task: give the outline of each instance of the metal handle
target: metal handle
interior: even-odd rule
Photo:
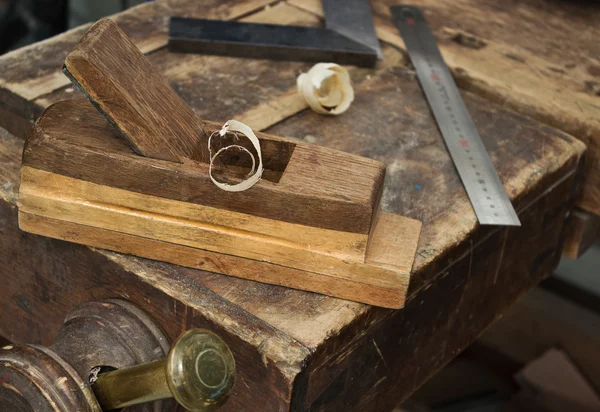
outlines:
[[[208,330],[200,329],[191,329],[180,336],[170,349],[166,359],[156,361],[100,374],[92,386],[97,399],[103,410],[115,409],[160,399],[173,398],[182,406],[190,411],[207,412],[219,408],[227,399],[229,391],[233,385],[235,374],[235,362],[231,351],[221,338]]]

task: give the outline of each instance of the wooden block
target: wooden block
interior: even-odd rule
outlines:
[[[19,228],[28,232],[54,238],[181,265],[188,267],[226,274],[255,281],[315,292],[354,301],[390,308],[400,308],[404,306],[409,279],[409,272],[398,273],[394,282],[388,282],[365,275],[354,276],[350,273],[325,274],[283,266],[259,260],[246,259],[235,256],[179,245],[120,232],[55,219],[19,211]],[[409,231],[410,239],[404,239],[403,243],[413,242],[416,246],[420,230],[420,222],[404,217],[403,226],[397,229]],[[415,254],[403,253],[398,255],[399,265],[411,266]]]
[[[565,239],[563,249],[563,256],[573,260],[578,258],[593,244],[600,234],[600,217],[584,210],[574,209],[571,214],[569,222],[565,229]]]
[[[42,115],[29,135],[24,152],[19,203],[21,228],[34,233],[254,280],[307,290],[386,307],[401,307],[404,301],[420,232],[421,222],[395,215],[377,214],[384,169],[379,162],[330,149],[261,134],[259,138],[272,168],[273,181],[264,179],[247,191],[238,193],[222,192],[208,178],[208,164],[190,161],[182,164],[138,156],[111,130],[110,125],[85,101],[68,101],[55,104]]]
[[[175,92],[135,45],[119,28],[115,23],[108,19],[102,19],[92,26],[65,60],[64,72],[75,84],[79,86],[89,99],[121,133],[130,143],[138,154],[158,159],[180,162],[187,158],[208,162],[207,141],[208,137],[204,124]]]
[[[218,190],[208,177],[208,164],[189,161],[184,164],[146,158],[136,155],[125,141],[117,136],[108,123],[86,101],[64,101],[54,105],[44,112],[28,136],[24,152],[23,164],[38,169],[129,191],[222,209],[280,221],[331,230],[362,234],[366,240],[380,200],[385,168],[381,162],[323,147],[258,133],[264,160],[265,177],[249,190],[236,193]],[[210,124],[216,131],[221,125]]]
[[[349,256],[343,248],[354,239],[345,237],[344,232],[336,232],[330,235],[297,225],[289,225],[288,230],[277,229],[292,240],[269,235],[270,229],[279,222],[228,213],[230,227],[223,226],[210,212],[220,215],[219,210],[204,211],[196,204],[187,209],[184,203],[124,191],[23,166],[20,199],[20,229],[34,233],[96,246],[131,254],[269,283],[313,291],[380,306],[399,307],[403,305],[421,226],[418,221],[398,216],[382,214],[376,226],[385,225],[382,229],[375,229],[369,252],[365,261],[360,261],[360,253]],[[296,236],[317,237],[318,244],[309,248],[293,241]],[[250,230],[257,228],[264,232],[255,234]],[[370,250],[384,244],[384,250]],[[381,257],[389,251],[394,253],[389,256]]]

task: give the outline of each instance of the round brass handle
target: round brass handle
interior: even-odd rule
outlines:
[[[235,372],[235,362],[231,351],[221,338],[208,330],[200,329],[191,329],[182,334],[172,346],[166,359],[116,370],[100,374],[92,385],[96,397],[103,410],[115,409],[160,399],[173,398],[182,406],[190,411],[207,412],[217,409],[227,400],[228,394],[234,382]]]

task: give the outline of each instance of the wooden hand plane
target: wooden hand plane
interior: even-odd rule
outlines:
[[[93,25],[66,59],[64,71],[92,102],[77,100],[60,102],[48,108],[32,127],[24,148],[19,205],[19,225],[23,231],[190,267],[391,308],[403,307],[422,223],[412,219],[379,211],[385,168],[382,162],[281,137],[258,133],[265,171],[261,180],[244,192],[225,192],[213,184],[209,176],[208,136],[222,125],[200,120],[117,26],[107,18]],[[235,155],[223,161],[221,179],[234,182],[249,167],[247,158]]]

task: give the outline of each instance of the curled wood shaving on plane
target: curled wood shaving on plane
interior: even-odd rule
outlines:
[[[218,187],[223,190],[231,192],[238,192],[246,190],[250,188],[260,180],[263,172],[262,154],[261,153],[260,142],[250,127],[243,123],[235,120],[228,120],[220,130],[210,135],[208,141],[208,146],[210,158],[209,175],[213,183]],[[233,185],[217,181],[213,176],[212,172],[213,164],[217,157],[224,152],[230,150],[235,150],[245,151],[252,158],[252,166],[247,179],[239,183]],[[242,146],[234,144],[226,146],[220,149],[213,155],[211,147],[211,140],[215,134],[222,138],[228,133],[239,132],[248,138],[252,144],[258,156],[258,168],[256,165],[256,160],[254,155],[249,150]]]

